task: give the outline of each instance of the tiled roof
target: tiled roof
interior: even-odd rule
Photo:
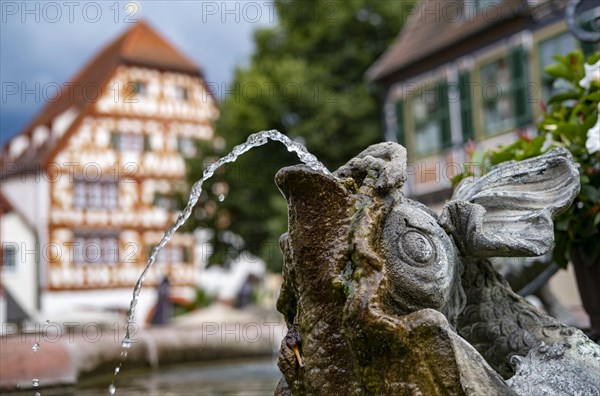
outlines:
[[[60,90],[59,96],[48,101],[45,106],[28,125],[25,129],[6,142],[2,150],[2,162],[11,162],[15,166],[9,168],[20,169],[35,167],[44,162],[57,144],[58,140],[50,138],[43,144],[35,149],[32,144],[16,159],[8,159],[8,149],[13,139],[24,135],[28,136],[30,143],[34,128],[43,125],[49,126],[56,117],[71,108],[75,108],[79,113],[91,102],[86,96],[85,88],[95,85],[105,86],[114,71],[118,65],[135,65],[182,72],[201,76],[201,69],[171,45],[144,21],[140,21],[133,26],[105,47],[86,64],[73,78],[69,79],[70,89]],[[3,174],[10,173],[10,169],[3,167]]]
[[[162,69],[174,70],[191,73],[199,73],[199,68],[193,62],[160,36],[145,22],[142,21],[138,23],[129,31],[122,36],[122,42],[118,48],[118,55],[123,62],[132,64],[141,65]]]
[[[436,54],[451,46],[460,44],[463,40],[476,35],[491,27],[521,15],[528,11],[528,2],[521,0],[504,0],[487,6],[483,12],[464,12],[463,4],[476,4],[472,0],[468,2],[453,0],[449,1],[439,0],[422,0],[416,4],[411,14],[396,40],[388,49],[369,69],[366,76],[369,81],[381,80],[423,59]]]

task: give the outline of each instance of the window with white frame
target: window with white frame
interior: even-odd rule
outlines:
[[[88,183],[87,188],[88,186],[88,201],[89,207],[94,208],[103,208],[103,185],[99,183],[94,182],[92,183]]]
[[[483,112],[484,128],[485,132],[489,134],[501,130],[505,130],[514,126],[514,114],[510,72],[507,59],[502,58],[481,68],[481,79]]]
[[[187,261],[186,253],[185,250],[186,248],[182,246],[169,246],[167,245],[161,250],[157,258],[157,263],[168,264],[174,264],[183,263]]]
[[[439,136],[441,132],[441,127],[434,117],[437,111],[435,101],[431,95],[419,95],[412,98],[412,113],[414,118],[415,134],[415,151],[417,156],[421,156],[437,152],[441,148]]]
[[[118,204],[118,183],[102,183],[103,185],[102,198],[103,196],[103,207],[111,209],[117,208]]]
[[[73,205],[78,208],[83,208],[87,207],[87,183],[79,181],[76,181],[74,185],[73,196]]]
[[[114,132],[115,136],[116,147],[121,151],[138,152],[144,151],[144,135],[137,133],[120,133]]]
[[[84,233],[76,234],[73,243],[73,254],[72,259],[74,263],[79,265],[88,264],[108,264],[113,265],[119,263],[119,241],[117,235],[94,234]]]
[[[528,56],[523,46],[516,46],[509,49],[507,55],[480,68],[480,77],[482,101],[482,109],[483,129],[485,134],[490,135],[525,126],[531,122],[531,106],[538,101],[532,93],[532,85],[528,78]]]
[[[73,205],[78,208],[116,209],[118,205],[118,182],[106,181],[90,182],[83,180],[75,180],[73,194]]]
[[[439,152],[442,149],[451,146],[447,90],[449,85],[444,81],[439,81],[424,90],[419,94],[411,98],[413,121],[414,119],[415,139],[415,154],[420,157]]]

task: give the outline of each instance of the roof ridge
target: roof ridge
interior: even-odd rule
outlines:
[[[5,142],[0,153],[0,162],[7,160],[8,149],[13,140],[20,136],[31,136],[36,126],[51,124],[56,117],[70,108],[75,107],[80,113],[93,103],[84,91],[91,84],[98,85],[103,91],[107,81],[119,65],[135,65],[165,70],[171,70],[198,76],[202,76],[201,69],[189,58],[182,53],[144,20],[142,19],[100,48],[72,77],[64,81],[70,85],[63,84],[64,89],[59,90],[56,96],[48,100],[24,128]],[[15,161],[24,160],[31,161],[34,157],[41,161],[61,140],[66,138],[69,133],[65,133],[59,138],[51,143],[52,137],[35,150],[33,157],[12,159]]]
[[[451,4],[440,0],[422,0],[415,3],[404,25],[392,43],[371,65],[365,73],[367,80],[372,82],[385,79],[411,65],[415,64],[428,57],[434,56],[440,49],[456,45],[470,36],[503,23],[511,19],[515,20],[523,14],[530,11],[527,0],[501,0],[494,5],[494,9],[499,14],[492,18],[480,10],[462,11],[455,19],[445,15],[442,8],[432,8],[427,6],[433,4]],[[524,18],[519,22],[526,22]]]
[[[144,23],[144,22],[140,21],[134,25],[134,26],[124,33],[122,37],[123,41],[119,47],[118,52],[122,57],[123,52],[134,46],[137,39],[141,32],[141,29]]]
[[[193,60],[182,52],[154,28],[150,23],[145,20],[140,20],[135,26],[125,33],[124,40],[119,49],[119,57],[125,62],[136,64],[148,65],[160,68],[174,68],[186,72],[196,74],[201,74],[201,69]],[[162,52],[160,56],[152,57],[148,52],[144,52],[143,49],[148,47],[149,42],[153,41],[155,53]]]

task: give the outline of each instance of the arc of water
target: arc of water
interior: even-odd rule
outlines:
[[[234,162],[239,156],[253,148],[266,144],[269,140],[282,142],[290,152],[295,152],[300,160],[305,164],[311,168],[329,175],[332,174],[329,171],[314,155],[307,151],[306,147],[300,143],[292,140],[287,136],[276,130],[268,130],[259,132],[252,134],[247,138],[246,142],[234,147],[231,152],[214,163],[204,170],[202,178],[193,184],[189,198],[185,208],[181,211],[173,225],[166,231],[158,245],[153,250],[144,269],[136,282],[127,316],[125,336],[122,341],[123,348],[129,348],[131,344],[131,327],[133,323],[133,319],[143,283],[149,271],[156,260],[157,256],[173,235],[186,221],[190,216],[194,207],[199,199],[202,191],[202,186],[205,181],[214,175],[215,171],[222,166],[228,163]],[[109,388],[109,393],[114,394],[116,390],[113,376],[113,380]],[[120,370],[122,362],[115,370],[115,377]],[[125,352],[120,355],[124,358],[128,355]]]

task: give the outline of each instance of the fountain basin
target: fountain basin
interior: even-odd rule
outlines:
[[[235,316],[232,312],[219,315],[199,315],[171,325],[143,329],[134,334],[122,371],[132,368],[155,368],[179,363],[212,361],[228,359],[272,357],[286,331],[280,322],[249,314]],[[33,389],[32,379],[39,379],[40,388],[77,384],[78,380],[104,374],[112,374],[119,363],[123,349],[120,335],[108,328],[98,337],[91,331],[86,335],[78,328],[52,342],[50,335],[31,334],[15,335],[2,338],[0,352],[0,390]],[[31,346],[37,341],[41,344],[38,352],[32,352]],[[117,376],[116,384],[118,389],[121,376]]]

